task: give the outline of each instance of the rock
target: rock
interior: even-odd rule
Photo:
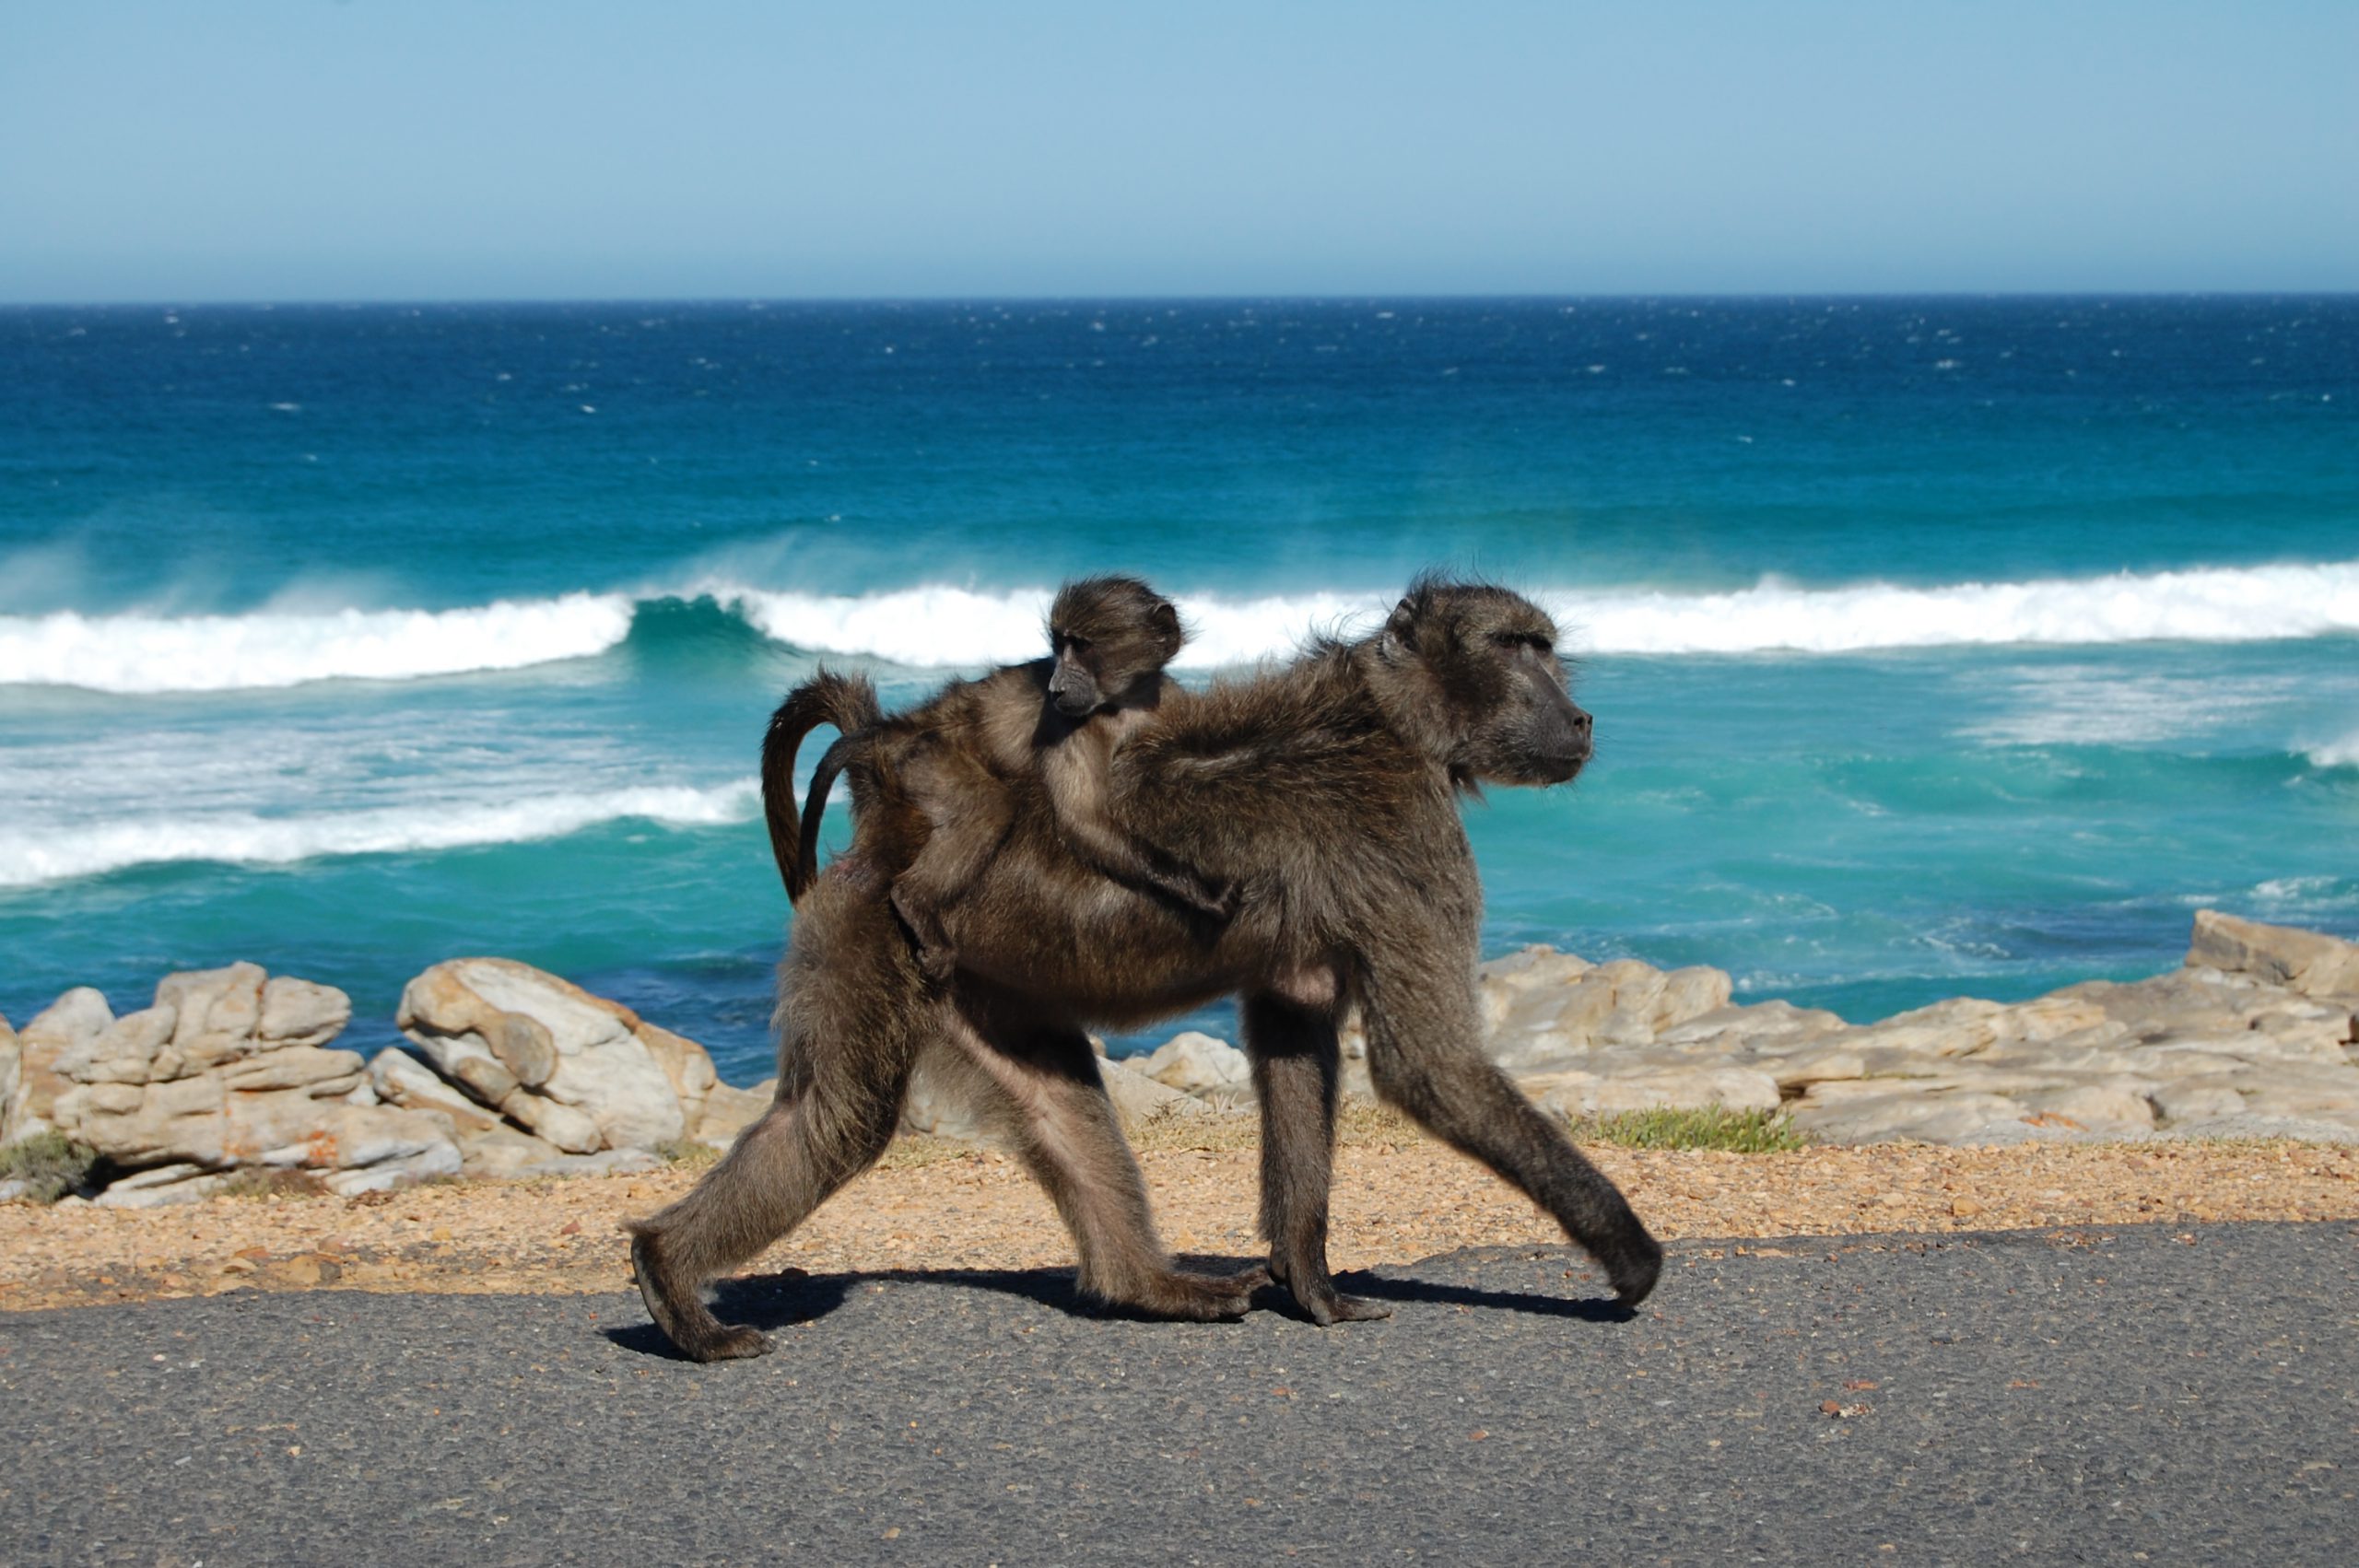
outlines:
[[[260,1016],[255,1033],[260,1039],[288,1046],[318,1047],[339,1035],[351,1018],[350,998],[338,989],[287,977],[273,977],[263,986]]]
[[[306,1045],[288,1045],[231,1062],[218,1071],[222,1082],[229,1089],[253,1092],[299,1088],[314,1100],[346,1095],[363,1082],[367,1067],[357,1051],[326,1049]]]
[[[2078,1129],[2096,1133],[2142,1133],[2152,1129],[2154,1120],[2154,1110],[2145,1093],[2133,1085],[2091,1083],[2036,1091],[2020,1096],[2029,1117],[2060,1117],[2075,1124]]]
[[[412,1111],[318,1099],[299,1088],[248,1093],[229,1088],[219,1073],[160,1083],[78,1085],[57,1101],[57,1128],[119,1164],[135,1167],[186,1162],[215,1170],[253,1165],[333,1171],[410,1159],[452,1143],[444,1126]]]
[[[663,1163],[655,1153],[641,1150],[602,1151],[592,1154],[573,1154],[505,1126],[463,1134],[460,1142],[463,1175],[475,1179],[513,1179],[628,1174],[657,1168]]]
[[[2231,1087],[2209,1077],[2186,1079],[2160,1085],[2148,1095],[2156,1115],[2167,1123],[2195,1122],[2243,1114],[2243,1098]]]
[[[2327,1120],[2239,1114],[2193,1121],[2173,1128],[2166,1136],[2194,1140],[2290,1140],[2313,1142],[2359,1143],[2359,1129]]]
[[[2281,986],[2311,997],[2359,997],[2359,944],[2314,932],[2247,921],[2212,909],[2198,910],[2186,965],[2248,975],[2267,985]]]
[[[100,1038],[116,1022],[104,996],[91,988],[75,988],[64,993],[48,1008],[34,1016],[18,1035],[18,1081],[7,1109],[5,1141],[13,1142],[51,1129],[54,1125],[53,1114],[56,1097],[74,1087],[74,1081],[61,1071],[62,1064],[88,1058]]]
[[[652,1044],[646,1025],[629,1010],[519,962],[474,957],[439,964],[413,979],[405,990],[395,1022],[444,1077],[463,1085],[474,1097],[558,1147],[578,1153],[603,1148],[657,1148],[683,1137],[688,1125],[683,1101],[658,1053],[671,1054],[686,1083],[700,1071],[683,1048],[690,1044],[665,1032]]]
[[[16,1099],[22,1078],[22,1050],[18,1036],[5,1015],[0,1015],[0,1148],[15,1141],[13,1127],[16,1111]]]
[[[329,1170],[321,1180],[334,1195],[349,1198],[364,1192],[381,1191],[438,1176],[454,1176],[463,1173],[463,1160],[459,1150],[450,1139],[440,1137],[422,1149],[370,1164]]]
[[[499,1121],[462,1130],[455,1141],[462,1155],[462,1174],[472,1179],[512,1179],[538,1174],[552,1162],[569,1157],[555,1146]]]
[[[370,1064],[370,1079],[381,1101],[399,1107],[440,1116],[463,1143],[466,1136],[507,1126],[498,1113],[487,1108],[403,1050],[390,1049],[381,1052]]]
[[[699,1132],[709,1097],[720,1082],[709,1052],[698,1043],[663,1028],[640,1021],[637,1032],[664,1074],[679,1104],[684,1132],[693,1134]]]
[[[1742,1006],[1722,1006],[1662,1031],[1658,1042],[1667,1044],[1725,1044],[1764,1053],[1804,1048],[1821,1036],[1850,1027],[1838,1014],[1823,1010],[1799,1008],[1780,999]]]
[[[93,1199],[99,1207],[121,1209],[147,1209],[196,1200],[213,1195],[230,1182],[233,1175],[188,1163],[175,1163],[133,1173],[111,1183]]]
[[[178,1055],[176,1077],[205,1070],[252,1053],[258,1047],[255,1033],[262,1013],[262,994],[266,976],[261,965],[242,961],[219,969],[177,973],[165,977],[156,988],[155,1005],[174,1011],[175,1024],[170,1045]]]
[[[1571,982],[1593,967],[1587,961],[1546,944],[1533,944],[1480,965],[1480,980],[1509,989],[1529,989],[1557,986]]]
[[[945,1052],[928,1051],[921,1055],[904,1095],[900,1124],[904,1131],[969,1141],[996,1142],[998,1129],[990,1124],[965,1092],[963,1064]],[[1108,1063],[1100,1057],[1097,1060],[1102,1072]]]
[[[1216,1038],[1192,1031],[1175,1036],[1144,1058],[1132,1059],[1127,1065],[1158,1082],[1183,1093],[1198,1094],[1250,1083],[1250,1064],[1244,1052]]]
[[[1731,1067],[1668,1068],[1606,1079],[1598,1087],[1590,1114],[1604,1116],[1646,1109],[1698,1109],[1719,1106],[1733,1111],[1768,1111],[1778,1109],[1781,1099],[1777,1082],[1764,1072]]]
[[[170,975],[157,987],[157,1005],[116,1019],[95,990],[71,991],[28,1029],[49,1098],[41,1117],[123,1172],[102,1194],[112,1206],[143,1206],[203,1195],[219,1185],[210,1178],[250,1165],[319,1171],[333,1188],[358,1190],[459,1167],[447,1121],[375,1104],[359,1055],[322,1047],[349,1015],[342,992],[300,981],[272,982],[258,965],[241,963],[219,969]]]
[[[760,1117],[775,1100],[775,1080],[769,1080],[765,1088],[739,1089],[717,1082],[707,1096],[692,1136],[698,1141],[725,1151],[744,1129]]]
[[[1102,1080],[1119,1115],[1126,1124],[1136,1125],[1176,1117],[1211,1114],[1207,1106],[1194,1097],[1161,1083],[1119,1061],[1102,1059],[1098,1064]]]
[[[1795,1129],[1818,1141],[1844,1144],[1907,1141],[1949,1143],[2015,1141],[2036,1136],[2023,1120],[2024,1107],[2002,1096],[1970,1092],[1934,1097],[1883,1085],[1820,1083],[1789,1110]],[[1869,1092],[1832,1098],[1825,1092],[1842,1086]]]
[[[1680,968],[1666,974],[1653,1009],[1650,1035],[1656,1035],[1726,1008],[1732,995],[1732,979],[1726,971],[1698,965]]]

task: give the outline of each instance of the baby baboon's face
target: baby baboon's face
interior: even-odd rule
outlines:
[[[1049,691],[1061,714],[1079,720],[1102,708],[1120,706],[1148,689],[1183,644],[1186,638],[1175,608],[1139,579],[1115,577],[1084,579],[1064,585],[1051,607],[1048,626],[1055,661]]]

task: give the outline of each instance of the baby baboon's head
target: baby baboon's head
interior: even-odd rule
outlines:
[[[1120,706],[1153,689],[1155,680],[1184,644],[1186,634],[1174,606],[1138,579],[1115,576],[1072,580],[1062,587],[1050,609],[1048,629],[1056,663],[1049,689],[1061,714],[1080,719],[1101,708]]]

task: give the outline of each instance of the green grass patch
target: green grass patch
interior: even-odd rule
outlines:
[[[722,1152],[710,1144],[692,1139],[681,1138],[669,1141],[655,1147],[653,1153],[668,1164],[690,1168],[698,1168],[717,1163]]]
[[[1780,1111],[1734,1110],[1716,1106],[1695,1109],[1661,1108],[1625,1112],[1573,1122],[1570,1131],[1577,1141],[1606,1143],[1625,1148],[1662,1150],[1709,1150],[1743,1153],[1783,1153],[1804,1149],[1809,1141]]]
[[[0,1149],[0,1181],[21,1180],[28,1184],[27,1199],[37,1203],[51,1204],[84,1185],[99,1163],[95,1153],[54,1130],[39,1133]]]
[[[215,1195],[250,1200],[306,1199],[323,1197],[330,1191],[320,1174],[305,1170],[274,1167],[245,1166],[232,1170],[214,1191]]]

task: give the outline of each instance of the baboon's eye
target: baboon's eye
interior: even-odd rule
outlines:
[[[1504,649],[1529,648],[1543,656],[1550,654],[1554,649],[1550,639],[1539,634],[1525,632],[1500,632],[1492,634],[1490,639],[1493,644]]]

